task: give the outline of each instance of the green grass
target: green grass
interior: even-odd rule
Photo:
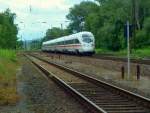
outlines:
[[[145,48],[139,49],[133,51],[133,56],[135,57],[146,58],[150,58],[150,47]]]
[[[17,69],[19,65],[17,61],[16,54],[17,53],[13,50],[8,50],[0,49],[0,105],[7,105],[14,104],[19,100],[19,96],[17,94],[16,79],[16,75]]]
[[[139,58],[137,59],[142,58],[150,58],[150,47],[146,47],[144,48],[136,49],[132,50],[131,55],[132,58]],[[96,53],[99,54],[103,54],[110,55],[108,54],[120,57],[126,57],[127,53],[127,52],[126,48],[125,50],[122,50],[115,52],[109,50],[103,49],[98,49],[100,48],[96,49]]]
[[[111,51],[104,49],[100,48],[96,48],[96,50],[95,48],[96,54],[106,54],[111,52]]]
[[[16,61],[16,51],[14,50],[4,49],[0,49],[0,57],[1,59],[5,59],[9,60]]]

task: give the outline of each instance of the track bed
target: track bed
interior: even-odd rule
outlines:
[[[105,112],[112,113],[149,113],[150,111],[150,106],[148,105],[150,101],[147,99],[138,95],[134,94],[129,92],[106,83],[100,81],[93,78],[87,76],[83,74],[64,67],[53,63],[52,62],[48,62],[39,58],[31,57],[32,56],[28,57],[37,65],[43,69],[41,70],[47,71],[46,73],[52,74],[51,75],[52,77],[51,78],[60,85],[64,87],[70,86],[68,87],[70,88],[71,87],[74,92],[78,93],[81,97],[88,101],[88,104],[92,104],[92,107],[88,107],[88,109],[96,107],[95,110],[93,110],[91,109],[91,112],[98,112],[107,113]],[[63,82],[67,85],[66,86],[61,83],[58,82]],[[78,99],[80,102],[84,102],[79,100],[79,96]],[[75,96],[72,92],[71,94],[74,96]],[[69,88],[65,88],[63,89],[67,89]],[[87,105],[87,104],[85,105],[86,107]]]

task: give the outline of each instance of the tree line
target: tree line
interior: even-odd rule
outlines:
[[[17,14],[13,13],[8,9],[5,11],[0,13],[0,48],[11,49],[15,49],[17,44],[17,38],[18,30],[17,26],[14,22],[16,15]]]
[[[95,2],[88,1],[84,1],[79,4],[77,4],[70,8],[69,14],[66,17],[70,22],[68,27],[66,29],[54,28],[48,29],[44,38],[44,40],[48,40],[73,33],[73,32],[88,31],[92,32],[94,35],[96,39],[96,47],[99,48],[103,48],[115,51],[126,48],[126,40],[124,37],[124,26],[127,20],[129,20],[131,25],[132,25],[133,33],[131,40],[130,39],[131,43],[133,49],[145,47],[150,45],[150,6],[150,1],[148,0],[95,0]],[[84,22],[84,26],[82,25]]]

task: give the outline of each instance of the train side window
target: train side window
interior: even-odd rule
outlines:
[[[80,43],[78,39],[74,39],[74,43],[77,44],[79,44]]]
[[[57,41],[55,44],[56,45],[58,45]]]
[[[68,43],[66,39],[65,44],[66,46]]]
[[[62,42],[61,40],[60,45],[63,45],[63,41]]]
[[[64,40],[63,43],[64,46],[66,44]]]
[[[70,39],[69,44],[72,44],[72,40],[71,41]]]
[[[69,44],[69,40],[68,39],[67,44]]]
[[[66,43],[64,44],[74,44],[74,40],[68,40],[64,42]]]
[[[68,40],[67,39],[66,44],[70,44],[70,40]]]
[[[70,44],[73,44],[75,42],[72,40],[70,40]]]
[[[67,41],[65,41],[65,44],[67,44]]]
[[[60,45],[62,45],[62,42],[60,42]]]

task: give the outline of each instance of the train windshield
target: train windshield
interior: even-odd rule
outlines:
[[[91,37],[93,37],[86,34],[83,34],[82,36],[83,42],[89,43],[93,41],[92,40]]]

